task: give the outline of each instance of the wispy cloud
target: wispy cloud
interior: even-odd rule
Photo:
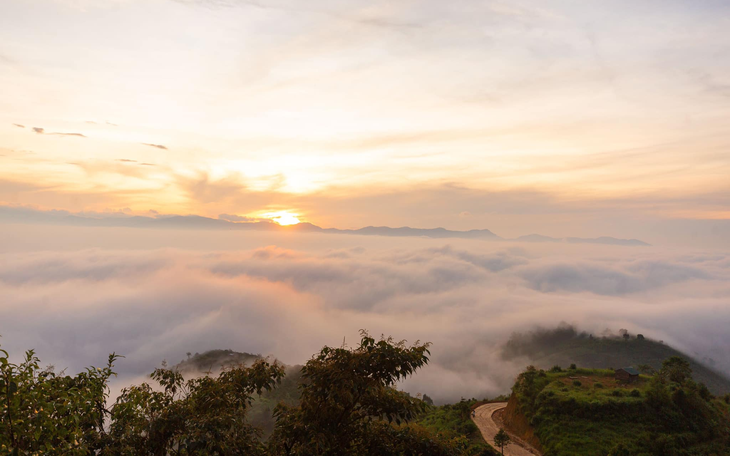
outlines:
[[[149,143],[142,143],[140,144],[144,145],[160,149],[165,150],[169,149],[164,145]]]
[[[48,132],[42,127],[32,127],[32,129],[35,133],[40,134],[50,135],[65,136],[71,136],[87,138],[84,134],[80,133],[70,132]]]

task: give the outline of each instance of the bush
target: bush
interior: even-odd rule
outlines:
[[[576,380],[575,380],[571,383],[575,386],[578,387],[582,386],[582,383],[580,381]]]
[[[577,368],[576,364],[575,363],[571,363],[573,364],[570,364],[569,369],[572,370],[576,370]]]
[[[600,389],[604,388],[604,385],[601,383],[597,382],[594,384],[594,388]]]
[[[554,373],[558,373],[563,371],[561,367],[558,365],[554,365],[550,370],[549,372]]]
[[[611,395],[615,397],[624,397],[625,395],[624,391],[620,389],[614,389],[613,391],[612,389]]]
[[[638,389],[634,389],[628,394],[632,397],[638,398],[641,397],[641,393]]]

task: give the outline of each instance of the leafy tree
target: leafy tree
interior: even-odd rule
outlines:
[[[446,444],[414,427],[402,425],[414,418],[426,408],[424,402],[396,390],[394,385],[428,363],[429,344],[415,344],[409,347],[403,342],[395,342],[392,338],[376,340],[363,331],[360,345],[352,349],[325,347],[303,367],[300,404],[296,407],[280,405],[275,410],[277,424],[269,443],[272,454],[301,455],[432,454],[449,454],[454,451]],[[421,453],[419,449],[429,449]]]
[[[494,438],[494,442],[496,447],[500,448],[501,453],[504,454],[504,447],[510,444],[511,440],[508,434],[503,430],[505,429],[501,428],[500,429]]]
[[[110,454],[160,455],[175,454],[264,455],[264,448],[260,441],[261,431],[247,423],[246,416],[254,395],[270,389],[284,376],[283,366],[262,359],[255,362],[251,367],[239,366],[228,368],[222,371],[217,378],[206,376],[185,381],[179,372],[164,368],[156,369],[151,376],[163,389],[159,392],[146,383],[124,389],[111,410],[113,418],[109,431],[113,441],[109,446]]]
[[[653,375],[657,372],[656,371],[653,367],[647,364],[641,364],[637,366],[637,370],[643,374],[649,375]]]
[[[426,394],[424,394],[423,397],[423,401],[428,405],[433,406],[434,404],[433,400]]]
[[[660,373],[669,380],[676,383],[682,384],[689,379],[691,379],[692,370],[688,361],[678,356],[673,356],[664,361]]]
[[[112,367],[118,355],[110,354],[107,366],[103,368],[92,367],[74,377],[57,375],[50,369],[41,369],[37,358],[32,350],[27,351],[24,360],[19,364],[10,363],[6,350],[0,350],[0,449],[11,454],[59,454],[80,455],[91,454],[102,448],[107,439],[103,426],[108,414],[104,406],[109,392],[106,381],[114,374]]]

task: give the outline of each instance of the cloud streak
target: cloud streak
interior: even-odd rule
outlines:
[[[85,134],[80,133],[70,132],[49,132],[45,131],[45,128],[41,127],[32,127],[33,132],[37,134],[46,135],[69,136],[72,136],[86,138]],[[17,124],[13,125],[21,126]]]
[[[168,150],[168,148],[166,146],[158,144],[148,143],[139,143],[146,146],[152,147],[163,150]]]

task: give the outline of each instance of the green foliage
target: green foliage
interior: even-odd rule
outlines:
[[[417,448],[429,448],[429,454],[440,455],[457,454],[457,448],[436,436],[424,434],[420,429],[405,424],[423,413],[426,407],[424,402],[396,390],[395,383],[405,378],[428,363],[428,344],[418,344],[408,347],[402,342],[396,342],[389,338],[377,341],[364,332],[360,345],[354,349],[325,347],[303,367],[300,403],[295,407],[280,405],[274,410],[278,421],[270,442],[271,453],[293,455],[312,455],[415,454]]]
[[[583,385],[582,384],[580,381],[576,380],[575,380],[572,382],[573,386],[579,387]]]
[[[529,420],[534,413],[537,396],[550,381],[544,371],[539,371],[533,366],[528,366],[525,371],[518,376],[517,380],[512,389],[517,396],[521,412],[525,414]]]
[[[483,439],[479,430],[471,418],[471,411],[481,403],[474,399],[462,399],[459,403],[434,407],[429,407],[423,415],[417,419],[416,423],[442,438],[458,445],[464,455],[492,455],[497,454]]]
[[[730,409],[723,399],[712,397],[704,386],[685,376],[681,384],[670,380],[670,375],[641,376],[637,382],[625,387],[617,383],[612,370],[577,369],[575,373],[548,373],[545,381],[541,382],[529,380],[540,377],[534,375],[534,368],[529,368],[518,379],[513,389],[522,410],[540,441],[546,455],[582,455],[587,454],[644,455],[693,455],[730,454]],[[568,387],[573,381],[567,376],[581,375],[581,386]]]
[[[681,384],[685,383],[687,379],[691,378],[692,370],[688,361],[678,356],[673,356],[663,362],[660,374],[672,381]]]
[[[598,382],[597,382],[593,384],[594,388],[596,388],[600,389],[604,388],[604,385],[602,383]]]
[[[114,361],[120,357],[114,354],[110,355],[106,366],[102,368],[92,367],[74,377],[56,375],[51,369],[41,369],[37,358],[32,350],[26,352],[23,362],[16,364],[10,362],[6,351],[0,349],[0,449],[3,453],[28,454],[56,454],[85,455],[101,449],[107,440],[103,425],[107,414],[105,403],[109,392],[106,381],[114,374],[112,370]]]
[[[502,454],[504,454],[504,447],[508,445],[512,441],[508,435],[501,427],[497,434],[495,435],[494,440],[495,445],[501,450]]]
[[[21,364],[10,363],[7,352],[0,350],[0,454],[185,456],[200,455],[418,455],[453,456],[490,454],[490,447],[476,445],[466,435],[474,436],[477,430],[469,418],[470,405],[464,404],[453,407],[461,420],[461,427],[451,436],[443,436],[410,421],[422,415],[429,406],[425,402],[396,390],[394,385],[428,362],[428,344],[416,344],[410,347],[390,339],[376,340],[364,333],[360,345],[353,350],[324,348],[301,369],[293,369],[290,381],[301,389],[301,398],[294,397],[291,386],[277,393],[275,386],[282,383],[285,371],[281,365],[257,357],[251,366],[229,365],[216,376],[208,375],[187,380],[179,370],[162,367],[150,375],[156,386],[145,383],[125,388],[115,402],[108,407],[108,383],[117,355],[112,354],[105,368],[90,368],[74,377],[59,375],[39,368],[39,361],[30,350]],[[275,408],[276,428],[268,442],[262,441],[263,431],[252,425],[249,415],[255,403],[268,404],[275,400],[282,400]]]
[[[206,454],[247,455],[264,454],[264,449],[259,439],[261,432],[246,421],[246,414],[255,395],[271,389],[285,375],[282,366],[259,359],[250,367],[242,366],[227,368],[216,377],[206,376],[185,381],[178,371],[167,369],[156,369],[151,376],[163,390],[158,392],[146,383],[124,389],[111,410],[112,419],[110,430],[112,441],[108,450],[118,454],[170,454],[173,450],[187,454]]]

